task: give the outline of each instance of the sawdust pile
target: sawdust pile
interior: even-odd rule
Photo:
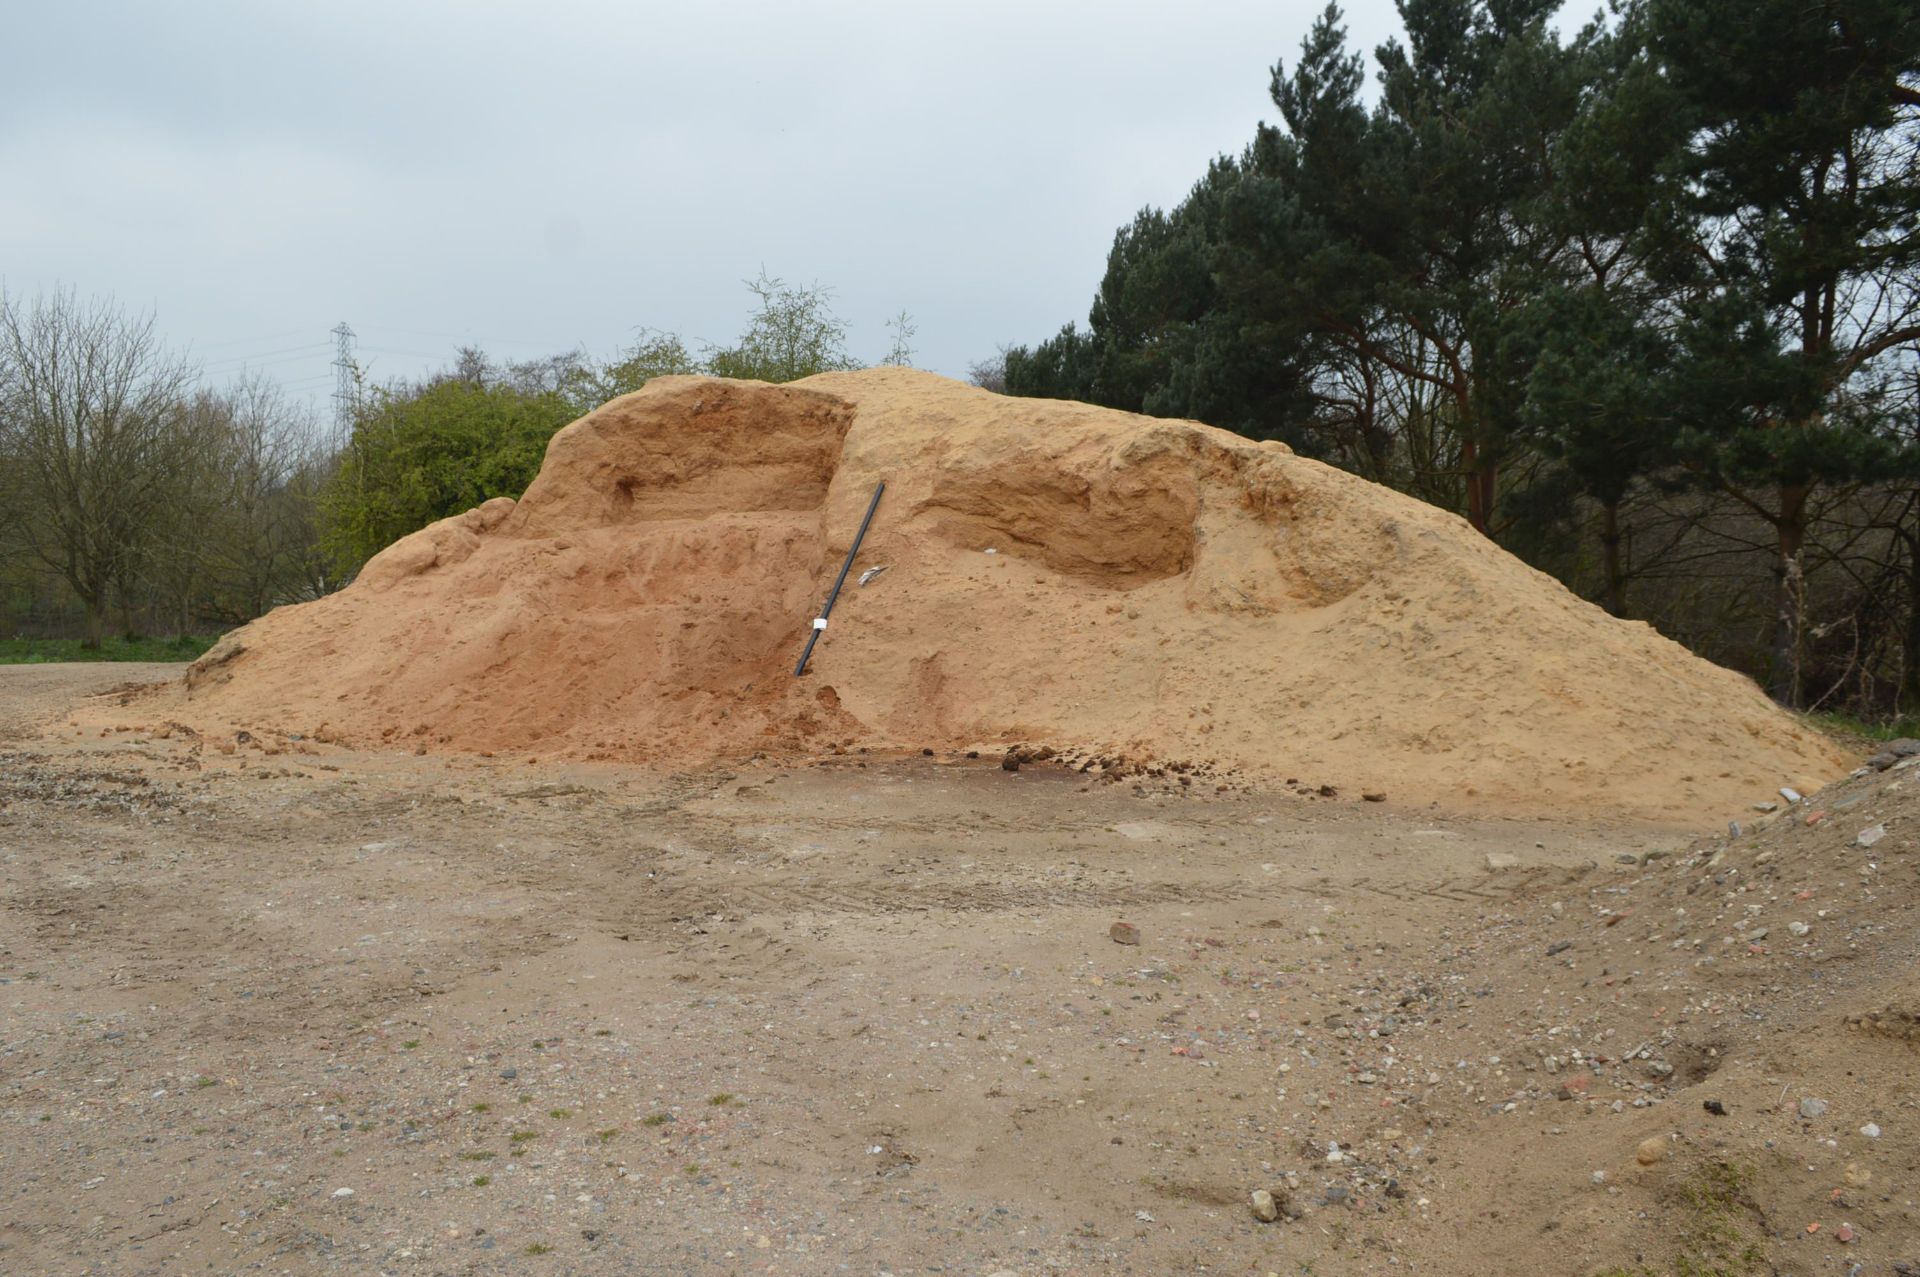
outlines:
[[[1411,801],[1471,802],[1687,819],[1740,809],[1786,783],[1810,789],[1844,765],[1832,744],[1771,705],[1748,680],[1699,660],[1643,625],[1610,618],[1436,509],[1287,451],[1192,423],[1150,419],[1073,403],[1000,397],[918,371],[886,369],[818,377],[787,386],[666,377],[561,431],[521,501],[500,499],[403,539],[375,558],[350,588],[318,602],[282,608],[222,641],[173,694],[181,717],[348,744],[686,764],[852,747],[954,750],[1030,742],[1131,760],[1188,760]],[[866,587],[849,582],[806,678],[790,671],[877,480],[889,486],[856,568],[886,566]]]

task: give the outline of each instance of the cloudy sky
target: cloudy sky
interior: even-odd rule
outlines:
[[[359,333],[361,358],[377,380],[438,367],[462,341],[517,359],[579,346],[607,354],[648,325],[719,343],[738,333],[751,306],[741,280],[759,272],[832,286],[856,356],[875,360],[886,350],[885,318],[905,308],[918,324],[916,364],[957,376],[1004,341],[1032,341],[1085,314],[1114,229],[1143,205],[1176,202],[1216,152],[1237,149],[1273,111],[1265,90],[1273,60],[1292,56],[1319,6],[1258,0],[893,0],[889,3],[404,0],[175,0],[169,3],[65,1],[15,5],[8,18],[9,69],[0,80],[0,280],[13,295],[64,285],[156,311],[163,331],[195,352],[215,380],[251,363],[320,402],[330,389],[328,329],[344,318]],[[1390,0],[1346,4],[1354,41],[1368,50],[1397,28]]]

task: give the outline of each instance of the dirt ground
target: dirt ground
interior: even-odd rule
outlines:
[[[0,1274],[779,1274],[1920,1273],[1916,935],[1920,817],[1904,769],[1865,775],[1779,813],[1737,812],[1741,834],[1505,818],[1314,795],[1118,782],[963,757],[849,757],[672,775],[621,767],[351,751],[290,737],[215,740],[141,722],[116,687],[175,675],[172,666],[0,668]],[[1252,1191],[1274,1193],[1276,1220],[1256,1219]]]

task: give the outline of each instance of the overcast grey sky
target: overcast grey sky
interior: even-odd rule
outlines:
[[[318,401],[328,392],[328,328],[349,321],[376,380],[440,366],[460,341],[515,359],[581,346],[608,354],[647,325],[718,343],[738,333],[751,305],[741,280],[759,271],[834,287],[856,357],[876,360],[886,348],[885,318],[905,308],[918,323],[917,364],[956,376],[1005,341],[1032,341],[1085,314],[1114,229],[1143,205],[1177,202],[1214,154],[1239,148],[1271,109],[1267,68],[1294,54],[1319,4],[1129,0],[651,3],[453,0],[177,0],[167,3],[60,1],[9,6],[9,71],[0,81],[0,278],[14,295],[65,284],[155,311],[170,339],[191,346],[217,380],[249,361]],[[1398,28],[1391,0],[1345,4],[1355,43],[1368,50]]]

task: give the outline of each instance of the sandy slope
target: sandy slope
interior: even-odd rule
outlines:
[[[1643,625],[1610,618],[1436,509],[1290,452],[1193,423],[1144,418],[1073,403],[1004,398],[913,370],[876,369],[782,386],[664,378],[562,430],[522,501],[497,500],[390,546],[340,595],[277,612],[229,637],[160,708],[190,721],[282,730],[344,743],[674,763],[857,747],[910,750],[1043,744],[1126,763],[1181,762],[1410,801],[1621,812],[1681,821],[1732,812],[1788,783],[1807,790],[1843,765],[1832,745],[1773,707],[1746,679],[1697,659]],[[849,586],[806,679],[790,668],[877,479],[889,487],[859,563],[888,569],[865,588]]]

